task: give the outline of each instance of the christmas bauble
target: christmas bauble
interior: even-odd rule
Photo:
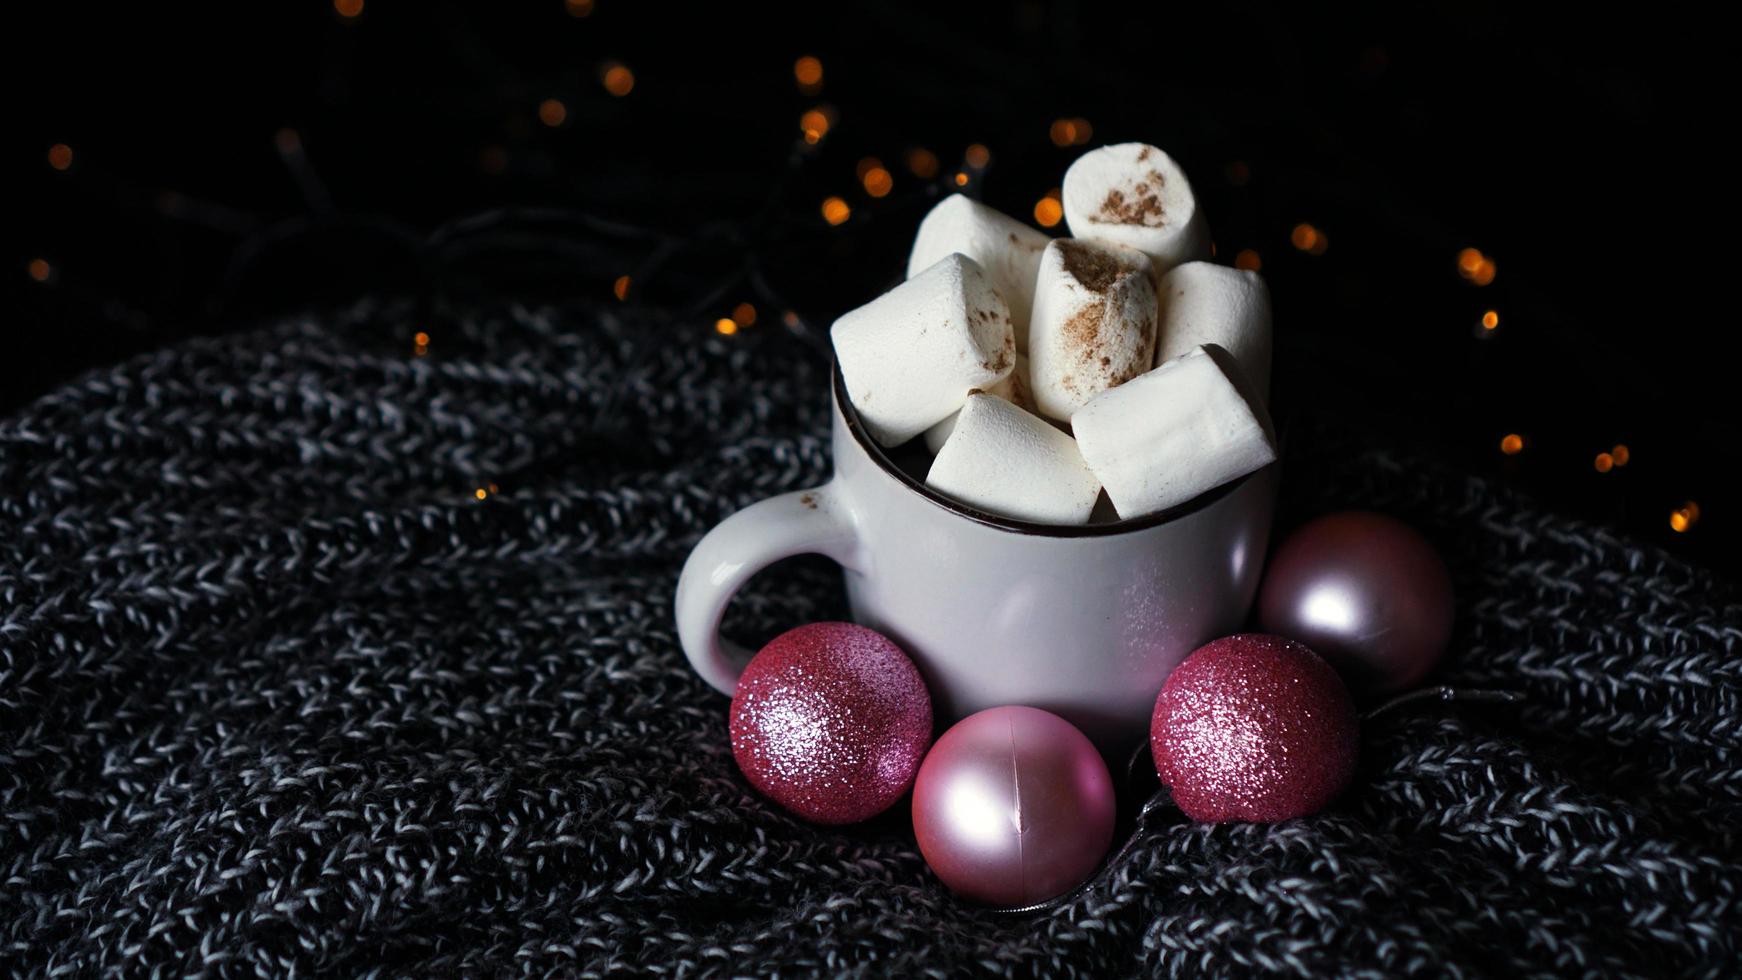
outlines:
[[[738,682],[731,706],[730,729],[734,757],[752,786],[796,815],[820,824],[842,824],[862,821],[890,807],[908,790],[930,742],[933,722],[929,694],[915,665],[894,643],[877,632],[850,623],[828,622],[800,626],[772,640],[749,662]]]
[[[1053,898],[1077,885],[1095,870],[1107,852],[1114,828],[1116,795],[1104,761],[1088,738],[1061,717],[1032,707],[1009,706],[987,709],[963,719],[941,736],[927,755],[915,783],[913,803],[914,830],[921,851],[929,866],[949,888],[969,899],[994,906],[1023,906]]]
[[[1291,534],[1276,551],[1267,570],[1258,601],[1260,623],[1266,631],[1301,641],[1331,662],[1357,694],[1374,698],[1417,685],[1431,670],[1447,646],[1453,618],[1452,585],[1445,566],[1428,541],[1408,525],[1382,514],[1346,511],[1316,519]]]
[[[1335,671],[1308,648],[1289,639],[1263,634],[1242,634],[1216,640],[1196,650],[1169,676],[1158,698],[1152,719],[1151,746],[1160,780],[1171,789],[1175,804],[1193,820],[1270,822],[1308,815],[1321,809],[1344,789],[1353,774],[1357,755],[1358,721],[1352,700]]]

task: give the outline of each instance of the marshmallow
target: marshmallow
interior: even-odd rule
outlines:
[[[973,393],[961,410],[954,431],[935,459],[925,481],[930,486],[969,505],[993,513],[1037,523],[1080,524],[1087,522],[1101,488],[1071,436],[1007,401],[987,393]]]
[[[1017,354],[1014,368],[1006,378],[986,389],[985,393],[1001,398],[1029,412],[1035,412],[1035,405],[1031,391],[1028,359],[1021,354]],[[925,431],[924,442],[929,452],[934,455],[939,452],[955,427],[959,412],[938,423]]]
[[[1256,273],[1203,262],[1188,262],[1172,269],[1159,281],[1160,321],[1156,360],[1162,362],[1186,353],[1203,344],[1215,344],[1226,350],[1240,366],[1260,402],[1267,402],[1272,354],[1272,319],[1270,298],[1263,279]]]
[[[1070,419],[1081,453],[1122,518],[1132,518],[1170,508],[1270,463],[1276,458],[1275,444],[1262,406],[1254,402],[1241,372],[1226,352],[1210,344],[1163,363],[1148,373],[1097,396]]]
[[[1017,350],[1025,352],[1036,275],[1042,252],[1050,237],[992,208],[956,193],[934,206],[921,223],[914,242],[907,269],[910,278],[951,252],[963,253],[980,264],[995,289],[1009,306],[1016,333]]]
[[[899,445],[956,412],[971,389],[987,389],[1007,377],[1015,363],[1014,334],[1009,311],[977,263],[962,254],[951,254],[875,300],[838,318],[831,328],[831,338],[851,402],[869,434],[884,446]]]
[[[1065,420],[1096,395],[1148,371],[1154,363],[1158,301],[1148,259],[1141,251],[1111,243],[1063,239],[1050,242],[1041,259],[1030,331],[1031,384],[1036,405],[1048,417]]]
[[[1146,144],[1128,143],[1101,147],[1078,158],[1066,172],[1062,188],[1062,206],[1070,229],[1074,237],[1114,242],[1139,249],[1149,256],[1158,276],[1182,262],[1209,257],[1209,230],[1183,170],[1160,149]]]

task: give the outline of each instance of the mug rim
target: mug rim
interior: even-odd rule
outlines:
[[[1107,537],[1151,529],[1188,516],[1212,505],[1231,494],[1264,470],[1277,465],[1275,461],[1172,507],[1139,517],[1098,524],[1066,525],[1037,523],[995,514],[945,496],[894,464],[884,449],[865,429],[847,393],[838,361],[830,357],[831,391],[835,406],[848,431],[866,454],[881,470],[930,503],[954,514],[996,529],[1024,535],[1060,538]]]

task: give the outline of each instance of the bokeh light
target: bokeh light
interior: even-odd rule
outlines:
[[[1295,226],[1291,233],[1291,242],[1297,249],[1315,255],[1322,255],[1328,248],[1328,238],[1314,226],[1308,223],[1300,223]]]
[[[812,144],[819,143],[823,137],[827,135],[833,123],[834,114],[826,107],[817,107],[802,113],[800,120],[800,127],[806,142]]]
[[[1033,211],[1035,221],[1043,227],[1049,228],[1057,226],[1063,218],[1060,188],[1055,188],[1043,196],[1036,204]]]
[[[1461,277],[1478,286],[1485,286],[1493,282],[1497,273],[1497,264],[1477,248],[1465,248],[1459,252],[1457,260],[1458,273]]]
[[[888,170],[880,166],[872,169],[865,174],[862,181],[866,193],[873,198],[881,198],[886,196],[893,190],[893,178]]]
[[[607,64],[602,73],[602,83],[607,92],[613,96],[620,97],[628,95],[633,89],[636,83],[635,75],[628,67],[620,63],[613,62]]]
[[[1063,147],[1086,144],[1092,137],[1093,130],[1088,120],[1081,117],[1059,118],[1050,125],[1049,137],[1056,146]]]
[[[819,59],[813,56],[807,55],[799,58],[795,61],[793,71],[798,88],[803,94],[814,95],[821,91],[823,79],[823,66]]]
[[[875,199],[887,196],[893,189],[893,176],[877,157],[864,157],[856,164],[855,173],[867,194]]]

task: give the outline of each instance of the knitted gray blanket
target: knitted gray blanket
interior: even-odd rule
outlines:
[[[699,535],[741,505],[827,478],[826,361],[773,325],[728,338],[645,311],[517,308],[417,315],[408,307],[366,306],[338,316],[186,345],[83,378],[0,424],[0,968],[10,975],[957,974],[1733,975],[1742,947],[1742,602],[1699,569],[1538,508],[1494,484],[1370,441],[1348,422],[1303,417],[1292,434],[1280,527],[1329,508],[1376,507],[1416,524],[1444,551],[1459,587],[1459,627],[1439,681],[1522,693],[1512,708],[1427,707],[1368,725],[1354,788],[1322,815],[1273,826],[1197,826],[1177,816],[1156,820],[1092,888],[1053,913],[1015,918],[964,906],[927,874],[901,808],[864,826],[837,830],[802,824],[754,794],[733,766],[723,700],[688,670],[675,642],[670,599],[680,562]],[[737,600],[726,630],[750,642],[845,611],[831,567],[798,560],[763,575]],[[428,356],[412,356],[415,331],[431,332]]]

